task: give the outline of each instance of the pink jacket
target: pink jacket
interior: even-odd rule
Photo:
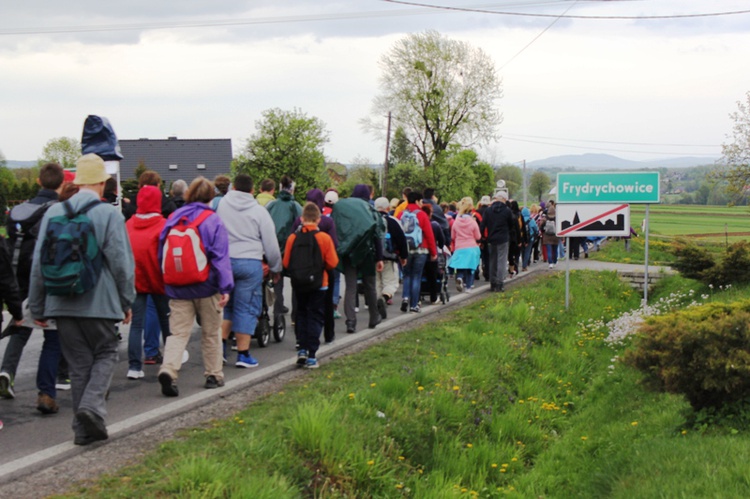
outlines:
[[[477,242],[481,237],[479,227],[474,218],[470,215],[462,215],[458,217],[453,224],[451,231],[451,235],[455,251],[459,249],[478,246]]]

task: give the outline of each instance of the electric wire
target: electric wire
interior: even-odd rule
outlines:
[[[620,16],[564,15],[559,17],[567,19],[608,20],[654,20],[675,19],[694,18],[711,17],[744,14],[750,14],[750,10],[738,10],[736,11],[713,12],[692,14],[679,14],[639,16]],[[546,18],[557,18],[557,14],[526,13],[507,11],[501,11],[482,9],[446,6],[401,0],[380,0],[389,3],[410,6],[462,12],[491,14],[498,15]]]

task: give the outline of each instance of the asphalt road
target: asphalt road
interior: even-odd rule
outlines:
[[[261,363],[256,369],[239,369],[234,367],[236,352],[231,352],[225,370],[226,387],[209,391],[203,388],[204,381],[200,348],[200,336],[196,328],[188,346],[190,359],[182,368],[178,382],[181,395],[175,399],[162,396],[157,378],[158,366],[143,366],[147,377],[137,381],[127,380],[127,337],[128,329],[125,325],[121,330],[123,337],[119,351],[120,359],[114,373],[108,405],[107,423],[110,437],[109,441],[131,435],[175,416],[205,405],[219,397],[223,397],[295,369],[295,344],[293,330],[288,326],[285,340],[279,343],[272,339],[268,347],[260,349],[254,339],[250,351]],[[35,378],[42,338],[41,331],[34,333],[23,355],[15,383],[16,399],[10,400],[0,399],[0,419],[5,424],[0,434],[0,485],[7,484],[15,479],[82,453],[89,448],[107,443],[96,444],[86,447],[74,446],[71,425],[73,415],[69,391],[59,391],[57,399],[61,411],[54,415],[41,415],[36,409],[37,392]],[[333,343],[320,345],[319,358],[323,364],[330,356],[391,330],[408,326],[410,322],[438,314],[448,308],[441,305],[424,305],[422,314],[404,314],[399,311],[399,304],[397,299],[388,309],[388,318],[374,330],[365,328],[368,322],[367,310],[362,306],[358,316],[358,331],[354,334],[346,334],[343,318],[336,321],[336,339]],[[589,260],[570,262],[570,269],[589,268],[600,270],[643,270],[643,266],[600,263]],[[450,305],[460,306],[463,301],[488,293],[489,285],[479,281],[475,292],[456,294],[452,280],[449,284]],[[513,280],[506,281],[506,286],[512,286],[539,272],[549,272],[547,265],[540,262]],[[566,262],[560,262],[555,271],[566,271]],[[2,341],[0,351],[4,352],[7,341]],[[658,267],[649,271],[658,272]],[[285,286],[288,294],[290,286]]]
[[[163,397],[157,378],[159,365],[144,365],[145,378],[137,381],[127,379],[127,344],[128,326],[121,326],[120,330],[123,337],[119,347],[119,359],[111,385],[106,418],[110,440],[133,433],[179,413],[193,409],[229,392],[242,389],[296,367],[295,341],[290,316],[286,314],[287,328],[284,340],[277,343],[272,336],[267,348],[260,348],[254,339],[251,345],[251,352],[259,361],[259,368],[241,369],[234,366],[236,351],[229,352],[227,364],[224,369],[226,386],[220,389],[206,390],[203,386],[204,382],[199,329],[196,325],[187,348],[190,356],[180,371],[178,383],[180,395],[175,398]],[[43,336],[40,330],[35,330],[25,349],[15,380],[16,398],[12,400],[0,399],[0,420],[5,424],[0,434],[0,485],[37,467],[50,465],[86,449],[74,445],[71,426],[73,415],[70,391],[58,391],[57,399],[60,409],[57,414],[43,415],[36,410],[37,392],[35,378]],[[402,314],[399,309],[398,297],[388,309],[389,317],[374,329],[367,329],[368,313],[360,294],[357,333],[347,335],[344,318],[336,320],[336,340],[332,343],[322,345],[318,356],[322,363],[332,354],[395,327],[437,311],[440,305],[426,306],[423,314]],[[0,346],[0,352],[4,352],[8,341],[4,339]],[[284,295],[290,295],[290,286],[286,285]],[[288,296],[285,304],[291,305]],[[470,297],[466,293],[459,298]]]

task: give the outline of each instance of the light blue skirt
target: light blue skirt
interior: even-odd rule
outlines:
[[[464,248],[455,251],[451,257],[449,266],[454,269],[463,269],[474,270],[478,268],[481,258],[479,246]]]

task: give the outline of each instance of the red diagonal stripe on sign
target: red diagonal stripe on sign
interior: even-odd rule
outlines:
[[[628,207],[628,204],[623,204],[613,209],[599,215],[587,221],[581,222],[566,229],[562,231],[557,235],[563,236],[573,231],[580,229],[597,221],[612,214],[622,210]]]

